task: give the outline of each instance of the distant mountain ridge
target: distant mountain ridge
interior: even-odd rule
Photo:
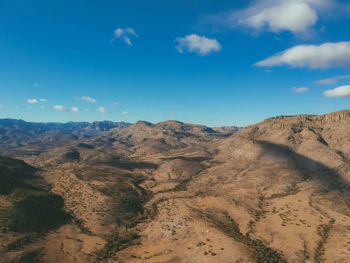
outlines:
[[[11,157],[18,157],[38,155],[46,151],[51,148],[70,144],[75,141],[93,138],[117,128],[116,134],[128,136],[131,134],[134,136],[140,136],[140,140],[147,140],[150,136],[146,130],[148,129],[160,132],[160,133],[174,131],[173,137],[186,137],[191,134],[197,134],[199,139],[205,139],[206,136],[212,137],[213,136],[229,136],[238,131],[240,129],[236,127],[210,128],[203,125],[188,124],[177,121],[166,121],[155,124],[144,121],[139,121],[134,124],[123,122],[102,121],[88,122],[69,122],[65,123],[53,122],[27,122],[23,120],[11,119],[0,119],[0,154],[4,154]],[[124,132],[120,132],[125,128],[129,128]]]
[[[69,131],[76,131],[81,129],[84,130],[92,130],[95,128],[96,130],[105,131],[109,130],[113,128],[125,127],[131,124],[130,123],[122,122],[103,121],[85,122],[68,122],[64,123],[56,122],[28,122],[23,120],[13,119],[0,119],[0,128],[12,128],[18,130],[25,129],[29,128],[38,132],[42,132],[56,130],[64,131],[68,132]]]
[[[130,124],[125,122],[97,121],[91,123],[87,122],[75,122],[59,123],[53,122],[48,123],[40,122],[36,123],[13,119],[0,119],[0,150],[1,152],[17,148],[21,148],[22,151],[28,151],[28,153],[33,154],[42,152],[50,146],[54,147],[66,144],[72,141],[82,139],[93,137],[103,132],[116,128],[123,128],[129,126]]]

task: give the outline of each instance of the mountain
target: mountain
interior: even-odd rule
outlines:
[[[114,128],[122,128],[128,126],[128,123],[120,122],[119,123],[107,121],[89,123],[87,122],[50,123],[40,123],[26,122],[22,120],[8,119],[0,119],[0,152],[4,153],[6,150],[6,155],[18,156],[18,154],[23,155],[36,155],[48,149],[48,148],[63,145],[79,139],[87,138],[95,136],[103,132],[108,131]]]
[[[237,132],[242,129],[242,127],[230,126],[224,126],[220,127],[215,127],[212,129],[221,133],[227,134],[227,136],[229,136]]]
[[[279,116],[244,128],[213,128],[174,121],[168,121],[155,124],[141,121],[126,127],[113,129],[96,135],[73,140],[68,143],[50,147],[34,156],[23,155],[22,159],[29,163],[5,158],[11,162],[3,164],[11,170],[12,161],[23,170],[27,170],[30,176],[16,180],[16,188],[27,189],[37,187],[35,191],[44,192],[63,200],[63,207],[55,205],[64,214],[60,214],[64,220],[40,233],[33,227],[28,230],[7,228],[5,234],[0,234],[0,242],[22,244],[10,250],[4,246],[0,250],[6,262],[20,262],[31,257],[44,262],[241,262],[346,262],[350,256],[350,111],[340,111],[324,115]],[[12,206],[12,190],[1,194],[1,208],[4,212],[7,206]],[[21,154],[22,148],[15,148]]]
[[[350,196],[349,192],[350,174],[350,111],[342,111],[321,116],[308,115],[272,118],[245,128],[209,148],[212,156],[209,160],[200,162],[204,169],[196,173],[181,185],[181,192],[170,191],[156,194],[146,206],[157,208],[157,216],[150,223],[142,225],[141,244],[121,251],[118,256],[128,262],[141,262],[140,257],[147,262],[255,262],[346,262],[349,257],[350,220]],[[136,259],[129,259],[130,255],[134,255]]]

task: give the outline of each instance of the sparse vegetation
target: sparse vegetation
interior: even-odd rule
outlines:
[[[192,175],[188,178],[182,180],[174,187],[173,191],[185,191],[187,190],[187,186],[195,176],[197,176],[202,170],[201,168],[199,171]]]
[[[243,235],[240,231],[238,224],[225,212],[222,215],[222,219],[219,218],[217,212],[213,212],[211,213],[206,213],[206,217],[211,223],[222,231],[228,236],[232,237],[233,239],[246,245],[251,251],[253,256],[256,258],[257,262],[276,263],[285,263],[287,262],[282,254],[268,247],[260,240],[253,239],[248,235]],[[198,211],[194,209],[197,213],[201,213],[203,211]]]
[[[249,231],[247,232],[248,236],[250,234],[254,234],[256,231],[256,222],[252,220],[250,220],[248,224]]]
[[[113,257],[117,252],[130,246],[134,244],[135,244],[135,239],[136,241],[139,237],[140,236],[133,232],[129,232],[123,233],[114,232],[107,240],[107,242],[103,249],[99,250],[96,254],[98,260],[102,260]]]
[[[118,208],[114,215],[116,222],[121,228],[125,228],[127,232],[115,231],[108,237],[107,242],[103,249],[96,252],[97,260],[103,260],[114,256],[117,252],[135,244],[136,241],[139,237],[133,228],[145,218],[143,205],[150,198],[150,194],[142,188],[139,184],[143,181],[143,177],[120,176],[116,178],[117,182],[112,185],[114,186],[99,189],[103,194],[109,196],[113,199],[114,205]]]
[[[174,191],[186,191],[187,189],[187,185],[191,180],[191,178],[187,178],[189,179],[185,179],[181,181],[180,182],[179,184],[175,186]]]
[[[36,240],[42,236],[43,235],[36,233],[32,233],[34,234],[28,234],[23,237],[19,238],[12,242],[8,244],[7,243],[6,250],[8,251],[17,250],[23,248],[24,246],[36,241]]]
[[[27,252],[22,253],[19,257],[14,259],[11,263],[37,263],[42,262],[43,252],[43,250],[39,248],[39,249],[34,250]]]
[[[317,232],[321,239],[320,240],[317,245],[314,258],[316,263],[321,263],[326,261],[321,257],[324,255],[325,251],[325,245],[329,236],[329,233],[331,229],[332,229],[335,222],[335,220],[334,219],[330,219],[328,223],[329,224],[322,224],[317,227]]]
[[[299,191],[300,193],[300,189],[296,182],[293,183],[287,187],[285,191],[281,193],[275,193],[271,195],[268,199],[281,198],[291,195],[296,195]]]
[[[72,219],[72,220],[75,224],[80,230],[83,233],[87,234],[91,234],[91,231],[85,226],[83,221],[82,220],[75,217],[74,214],[71,213],[70,215]]]

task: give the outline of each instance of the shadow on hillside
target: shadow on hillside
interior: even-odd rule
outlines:
[[[268,153],[277,157],[283,157],[290,161],[290,165],[299,172],[302,176],[304,180],[317,180],[325,187],[324,190],[329,191],[349,192],[350,194],[350,186],[340,175],[336,170],[328,167],[319,162],[300,154],[296,153],[290,148],[284,145],[276,144],[266,141],[262,141],[260,140],[255,142],[260,144]]]
[[[64,205],[64,201],[61,196],[49,192],[49,186],[40,175],[35,174],[39,169],[27,164],[23,161],[4,157],[0,157],[0,195],[12,205],[7,209],[0,211],[0,232],[13,231],[23,233],[37,233],[42,234],[55,229],[67,223],[71,220],[71,216],[63,210]],[[15,249],[19,247],[29,240],[20,238],[6,245],[8,250]]]
[[[146,162],[133,161],[129,160],[113,159],[113,160],[102,162],[100,162],[100,164],[107,165],[114,167],[120,168],[121,169],[128,170],[132,171],[136,169],[157,169],[158,167],[158,165],[154,163]]]

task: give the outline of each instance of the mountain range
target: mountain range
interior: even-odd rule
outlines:
[[[117,122],[106,121],[89,123],[87,122],[50,123],[39,123],[27,122],[22,120],[8,119],[0,119],[0,151],[6,150],[8,155],[12,150],[30,155],[34,154],[38,154],[50,147],[58,146],[70,143],[72,141],[91,137],[95,136],[104,131],[107,131],[114,128],[128,127],[129,123],[121,122],[117,123]]]
[[[274,117],[244,128],[231,127],[211,128],[205,126],[172,121],[153,124],[142,120],[134,124],[107,122],[81,123],[30,123],[11,119],[0,120],[0,255],[0,262],[167,262],[171,263],[184,262],[348,262],[350,252],[350,110],[346,110],[322,115],[303,115]]]

